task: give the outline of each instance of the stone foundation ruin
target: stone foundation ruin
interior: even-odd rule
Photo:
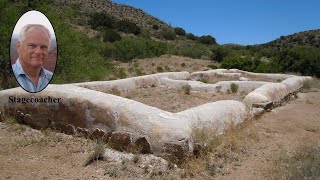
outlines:
[[[172,156],[179,161],[199,150],[197,143],[192,138],[192,129],[195,124],[201,124],[209,128],[213,123],[219,133],[223,133],[224,128],[230,123],[236,124],[276,106],[287,100],[303,86],[305,81],[313,78],[309,77],[281,74],[267,74],[247,72],[235,69],[218,69],[191,73],[187,72],[172,72],[155,74],[111,81],[102,81],[57,85],[52,84],[40,93],[29,93],[20,88],[9,89],[0,91],[0,115],[14,115],[19,123],[23,123],[39,129],[48,128],[53,128],[68,134],[79,133],[89,138],[101,138],[112,148],[123,151],[133,148],[137,149],[142,153],[152,153],[163,157]],[[138,88],[161,86],[169,88],[179,89],[186,85],[190,85],[192,91],[216,93],[232,93],[230,88],[232,83],[237,85],[238,91],[247,93],[243,101],[225,100],[208,103],[176,113],[169,112],[132,100],[110,94],[114,89],[121,92],[126,92]],[[9,97],[24,98],[46,98],[49,96],[55,98],[61,98],[61,103],[9,103]]]

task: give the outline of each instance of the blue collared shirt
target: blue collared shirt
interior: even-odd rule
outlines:
[[[12,64],[12,67],[15,77],[20,85],[22,87],[29,92],[38,92],[44,89],[50,81],[53,75],[53,73],[41,67],[40,73],[39,80],[37,85],[34,84],[30,78],[25,72],[20,63],[19,59],[18,58],[16,62],[13,66]]]

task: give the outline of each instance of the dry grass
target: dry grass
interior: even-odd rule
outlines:
[[[292,153],[288,152],[282,152],[281,154],[275,162],[274,169],[270,169],[273,173],[272,179],[290,179],[294,180],[305,179],[320,179],[320,142],[315,142],[310,144],[300,146],[296,151]]]
[[[96,160],[102,160],[104,159],[105,145],[103,141],[98,139],[97,139],[95,140],[94,141],[94,142],[92,146],[92,150],[93,149],[91,154],[90,154],[85,162],[84,166],[87,166]]]
[[[193,130],[192,135],[195,141],[199,143],[202,147],[198,156],[190,158],[183,164],[183,168],[188,172],[181,175],[182,176],[186,176],[186,174],[192,177],[193,174],[206,174],[212,176],[220,174],[221,175],[229,173],[231,167],[239,165],[240,161],[240,155],[245,154],[250,150],[250,146],[261,139],[259,133],[253,125],[253,120],[247,120],[242,123],[237,125],[230,123],[222,135],[217,134],[219,129],[216,125],[208,126],[201,126],[197,125]]]
[[[207,103],[213,102],[221,100],[235,100],[242,101],[244,96],[239,93],[234,94],[220,93],[201,92],[193,91],[189,95],[185,94],[184,90],[182,88],[176,89],[170,89],[166,87],[149,87],[147,88],[139,88],[126,92],[119,94],[123,97],[131,99],[163,110],[171,112],[179,112],[191,108]]]
[[[267,82],[278,83],[282,81],[282,79],[273,79],[260,76],[257,75],[243,74],[242,73],[242,77],[244,77],[248,78],[253,81],[263,81]]]
[[[314,77],[312,80],[307,80],[305,81],[303,86],[301,90],[301,92],[305,93],[310,92],[314,92],[318,91],[319,88],[320,90],[320,81],[319,79]]]
[[[118,63],[119,69],[123,69],[123,72],[129,77],[137,76],[137,73],[134,71],[137,69],[141,70],[143,73],[148,74],[152,74],[160,72],[168,72],[173,71],[175,72],[186,71],[190,72],[206,70],[208,65],[212,64],[212,61],[208,60],[197,59],[193,59],[186,57],[182,57],[171,55],[164,55],[162,56],[153,58],[143,59],[136,59],[131,63]]]

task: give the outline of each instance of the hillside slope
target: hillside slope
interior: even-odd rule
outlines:
[[[132,8],[134,7],[114,3],[110,0],[57,0],[53,0],[56,2],[62,4],[60,5],[69,6],[78,6],[82,12],[97,12],[106,11],[116,18],[121,20],[125,19],[135,23],[139,26],[143,28],[148,30],[152,30],[152,26],[156,24],[157,25],[161,28],[171,28],[171,26],[170,26],[164,22],[148,14],[140,9]]]
[[[291,35],[286,36],[282,36],[275,40],[267,43],[265,44],[263,44],[263,46],[279,50],[283,49],[287,47],[291,47],[299,45],[307,45],[315,47],[320,48],[320,29],[315,29],[317,30],[312,30],[301,32],[295,33]]]

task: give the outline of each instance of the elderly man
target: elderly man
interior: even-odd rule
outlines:
[[[42,25],[36,24],[30,24],[23,27],[20,33],[19,39],[16,46],[18,51],[19,57],[16,62],[12,67],[15,76],[18,82],[26,91],[31,92],[38,92],[44,89],[47,85],[52,77],[53,73],[43,68],[43,64],[47,61],[48,57],[48,51],[50,44],[51,40],[50,33],[48,29]]]

